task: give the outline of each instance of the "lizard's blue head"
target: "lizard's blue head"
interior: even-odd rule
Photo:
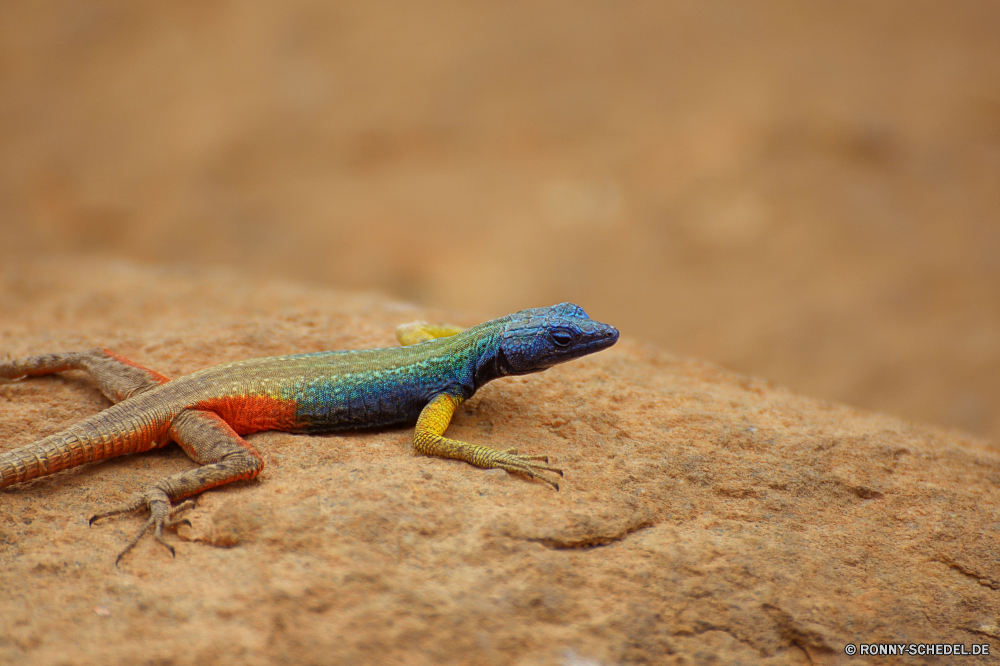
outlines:
[[[615,344],[619,336],[618,330],[611,326],[590,319],[583,309],[571,303],[564,303],[550,307],[524,310],[506,317],[495,363],[500,375],[525,374],[540,371],[557,364],[605,349]]]

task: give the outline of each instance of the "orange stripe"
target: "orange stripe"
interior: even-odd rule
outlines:
[[[170,381],[169,378],[157,372],[135,362],[108,349],[103,349],[104,352],[110,357],[123,364],[142,370],[155,381],[160,384],[166,383]]]
[[[227,396],[208,399],[195,404],[195,408],[213,412],[221,417],[237,433],[241,435],[262,431],[273,430],[285,431],[298,429],[302,425],[296,417],[297,408],[295,402],[262,396]]]

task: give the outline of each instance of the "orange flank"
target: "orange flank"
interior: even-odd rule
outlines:
[[[193,406],[198,409],[214,412],[230,425],[235,432],[240,435],[269,430],[290,431],[302,427],[296,416],[296,403],[265,396],[242,396],[236,395],[211,398],[197,403]]]

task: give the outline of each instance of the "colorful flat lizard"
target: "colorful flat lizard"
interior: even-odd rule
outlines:
[[[200,467],[165,478],[126,504],[93,516],[91,521],[148,507],[150,518],[117,557],[116,564],[152,526],[155,538],[172,552],[161,531],[187,521],[174,519],[175,514],[194,505],[190,500],[175,506],[175,502],[229,482],[256,477],[263,467],[262,457],[241,435],[267,430],[317,432],[416,423],[414,446],[419,453],[463,460],[482,468],[498,468],[539,478],[558,490],[558,485],[540,472],[563,474],[542,455],[521,455],[515,447],[501,451],[443,437],[456,408],[486,383],[499,377],[532,373],[613,346],[619,337],[616,328],[590,319],[580,307],[566,302],[552,307],[525,310],[464,330],[449,325],[431,326],[418,321],[396,329],[402,347],[352,351],[334,351],[245,360],[218,365],[173,380],[104,349],[36,356],[0,362],[0,382],[70,370],[86,370],[114,405],[80,423],[28,445],[0,454],[0,488],[97,460],[153,449],[175,440]]]

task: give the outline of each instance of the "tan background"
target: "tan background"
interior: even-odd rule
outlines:
[[[88,252],[97,261],[123,257],[145,263],[236,265],[259,276],[289,277],[339,287],[380,289],[399,297],[486,317],[569,299],[636,338],[778,381],[802,392],[998,438],[1000,424],[1000,5],[994,3],[834,2],[427,3],[153,3],[63,1],[0,5],[0,262],[14,271],[16,257]]]

